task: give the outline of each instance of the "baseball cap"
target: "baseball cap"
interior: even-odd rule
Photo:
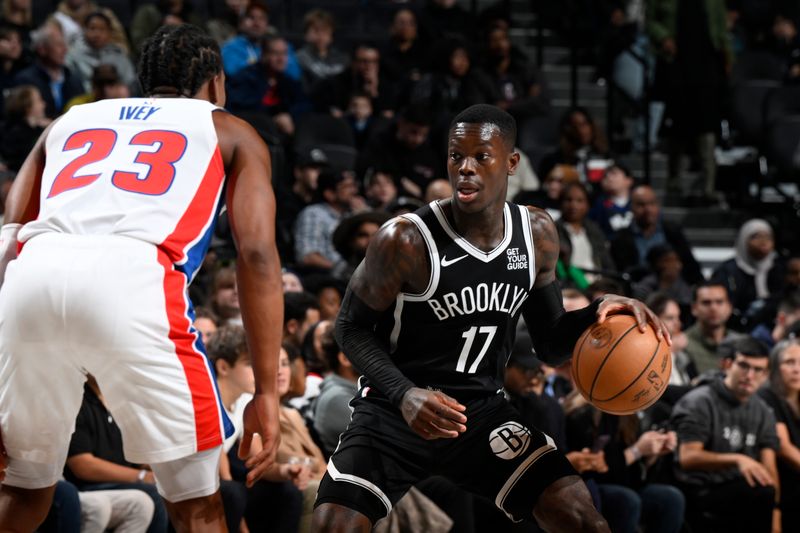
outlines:
[[[296,165],[301,167],[316,166],[322,167],[324,166],[328,166],[329,162],[328,157],[322,149],[315,147],[310,147],[306,148],[301,148],[298,152],[296,160]]]

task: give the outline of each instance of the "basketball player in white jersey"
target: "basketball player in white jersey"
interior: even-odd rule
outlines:
[[[212,371],[197,331],[192,327],[193,309],[186,290],[205,254],[224,193],[239,254],[237,264],[238,291],[257,383],[257,393],[246,411],[242,454],[246,457],[253,432],[260,434],[265,450],[248,460],[250,484],[273,462],[279,436],[276,379],[282,320],[281,272],[274,240],[274,205],[268,150],[251,126],[217,108],[225,103],[224,78],[218,46],[194,26],[162,27],[143,47],[139,79],[148,98],[107,100],[73,108],[45,131],[22,168],[9,195],[2,235],[0,274],[6,272],[0,296],[0,427],[6,455],[0,463],[5,479],[0,490],[0,531],[33,531],[45,517],[62,470],[87,371],[95,375],[122,433],[127,460],[150,465],[177,531],[225,531],[217,466],[222,442],[232,428],[222,408]]]

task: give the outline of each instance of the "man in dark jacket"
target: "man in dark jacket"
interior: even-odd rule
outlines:
[[[683,263],[682,278],[691,285],[704,280],[698,263],[692,253],[690,245],[680,226],[661,219],[660,206],[654,190],[648,185],[639,185],[631,192],[631,208],[633,215],[633,220],[630,226],[619,231],[611,244],[611,255],[618,269],[623,272],[646,274],[647,252],[654,246],[660,244],[669,244],[678,255]]]
[[[78,73],[74,73],[65,66],[67,47],[61,27],[54,23],[46,23],[32,33],[32,44],[36,58],[34,64],[18,72],[13,81],[14,86],[29,84],[36,86],[46,103],[46,115],[50,118],[56,118],[63,110],[65,104],[71,99],[84,93],[83,82]]]

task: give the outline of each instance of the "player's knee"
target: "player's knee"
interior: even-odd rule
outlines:
[[[607,523],[593,505],[589,492],[582,480],[577,476],[569,476],[558,480],[545,489],[540,496],[534,511],[534,516],[539,524],[545,530],[555,532],[605,532],[609,531]]]
[[[312,531],[319,533],[357,533],[362,532],[366,533],[372,530],[372,526],[368,518],[364,515],[358,512],[336,504],[324,503],[317,506],[314,510],[312,525]]]

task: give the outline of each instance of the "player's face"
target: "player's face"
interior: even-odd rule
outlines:
[[[750,357],[737,353],[734,360],[726,372],[725,381],[725,385],[732,391],[735,396],[741,400],[748,398],[753,395],[761,384],[765,381],[768,371],[768,357]]]
[[[463,211],[470,213],[478,212],[493,204],[505,202],[508,175],[515,172],[520,156],[507,146],[497,126],[490,124],[474,124],[458,123],[452,129],[449,136],[447,169],[449,179],[454,191],[454,206]]]

